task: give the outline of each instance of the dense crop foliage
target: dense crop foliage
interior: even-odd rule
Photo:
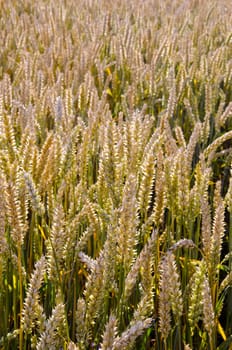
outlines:
[[[221,350],[232,349],[232,76],[232,13],[228,1],[166,0],[37,0],[1,0],[0,5],[0,301],[0,349],[25,349],[111,350],[148,349]]]

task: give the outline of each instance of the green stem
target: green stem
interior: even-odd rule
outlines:
[[[23,301],[23,288],[22,273],[21,256],[21,250],[20,241],[18,244],[18,264],[19,282],[19,288],[20,304],[19,321],[19,327],[20,331],[19,336],[19,349],[22,350],[23,350],[23,336],[22,319]]]
[[[182,349],[181,338],[182,338],[181,335],[182,335],[181,332],[181,320],[179,317],[178,328],[177,327],[178,335],[178,339],[179,349],[181,350]]]

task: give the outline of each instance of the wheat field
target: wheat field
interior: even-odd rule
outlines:
[[[0,349],[73,350],[232,350],[232,12],[229,1],[219,0],[37,0],[0,0],[0,276]]]

